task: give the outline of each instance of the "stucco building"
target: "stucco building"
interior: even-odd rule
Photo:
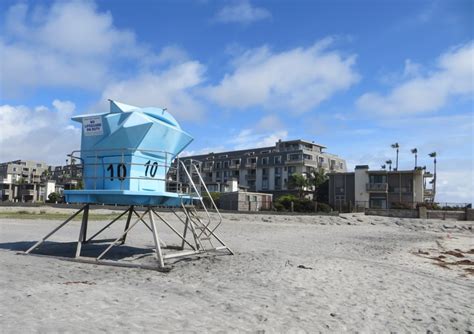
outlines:
[[[425,189],[425,178],[432,178],[431,174],[426,172],[422,169],[390,171],[382,170],[369,170],[369,166],[365,165],[360,165],[355,167],[354,172],[338,173],[329,173],[329,204],[336,209],[344,209],[357,207],[362,208],[396,208],[404,206],[413,207],[417,204],[425,201],[428,195],[428,190]]]
[[[297,140],[283,141],[279,140],[274,146],[207,154],[191,156],[181,158],[188,166],[191,162],[198,165],[201,173],[206,184],[226,184],[230,180],[236,180],[239,186],[254,192],[272,193],[277,196],[292,191],[289,178],[294,174],[307,174],[314,170],[323,169],[328,172],[346,172],[346,161],[338,156],[323,151],[326,147],[315,143],[303,140]]]

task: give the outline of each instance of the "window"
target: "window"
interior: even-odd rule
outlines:
[[[274,164],[281,164],[281,156],[275,156],[274,159]]]
[[[269,160],[269,158],[267,157],[263,157],[262,160],[262,165],[267,165]]]
[[[305,160],[313,160],[313,159],[312,155],[304,154],[303,156]]]
[[[221,155],[217,158],[226,158],[229,156],[226,154],[222,155]]]
[[[264,176],[268,175],[268,169],[267,168],[263,168],[262,171],[262,175]]]
[[[261,151],[260,154],[266,154],[271,153],[267,150],[263,150],[265,151]]]
[[[221,172],[217,171],[219,172],[216,172],[216,177],[219,178],[221,177]]]
[[[223,168],[228,168],[229,166],[229,162],[228,161],[224,161],[223,166]]]
[[[267,178],[263,178],[262,181],[262,189],[268,189],[269,185],[268,184],[268,180]]]
[[[274,168],[275,174],[276,175],[281,175],[281,167],[276,167]]]
[[[216,162],[216,168],[219,169],[221,168],[221,162]]]
[[[17,170],[17,168],[15,167],[13,167],[13,172],[16,172]]]
[[[248,158],[247,161],[248,164],[252,163],[256,163],[257,159],[255,158]]]
[[[386,177],[386,175],[370,175],[370,183],[385,183],[387,182]]]
[[[375,198],[370,200],[370,208],[377,209],[386,209],[387,207],[387,202],[385,198]]]
[[[323,164],[325,160],[324,157],[319,157],[319,163],[322,164]]]
[[[232,161],[232,165],[236,165],[236,166],[240,165],[240,159],[233,159]]]
[[[294,166],[289,166],[288,169],[288,174],[289,176],[296,172],[296,167]]]
[[[344,165],[341,161],[339,164],[339,168],[342,169],[344,168]]]
[[[275,177],[275,187],[281,187],[281,178],[282,177],[279,176]]]
[[[36,164],[36,167],[42,167],[42,164]]]
[[[301,160],[301,154],[289,154],[288,157],[289,160],[292,161],[296,161]]]

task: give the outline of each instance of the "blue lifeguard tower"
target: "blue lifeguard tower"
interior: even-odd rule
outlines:
[[[231,255],[232,252],[215,233],[216,228],[221,224],[222,218],[205,185],[196,164],[186,165],[176,157],[194,140],[191,136],[181,128],[178,122],[166,109],[151,107],[141,108],[110,100],[110,111],[105,113],[76,116],[71,119],[82,124],[81,150],[73,151],[69,156],[72,164],[79,160],[82,171],[84,189],[76,190],[68,190],[64,192],[66,202],[83,204],[81,209],[25,252],[30,253],[79,214],[82,213],[82,222],[75,257],[83,262],[88,260],[93,263],[118,264],[117,261],[108,261],[103,258],[115,246],[124,243],[127,235],[134,226],[141,222],[152,232],[158,264],[157,269],[163,270],[167,259],[193,255],[211,251],[227,250]],[[90,242],[126,214],[126,218],[124,232],[94,259],[81,257],[81,246]],[[128,206],[125,211],[89,238],[87,238],[88,219],[90,206],[95,204]],[[154,217],[157,217],[180,238],[181,244],[178,248],[179,252],[164,254],[166,244],[160,239]],[[170,210],[184,226],[183,234],[157,210],[158,208]],[[203,191],[210,200],[211,208],[207,209],[202,195]],[[217,221],[211,218],[210,210],[217,212]],[[202,208],[201,215],[195,207],[197,201]],[[219,246],[214,247],[212,241],[218,242]],[[138,218],[132,223],[133,215]],[[185,246],[189,246],[190,250],[185,250]]]

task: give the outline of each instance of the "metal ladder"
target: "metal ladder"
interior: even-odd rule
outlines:
[[[187,179],[189,188],[193,190],[199,200],[205,214],[205,217],[201,217],[194,205],[185,205],[182,200],[181,205],[186,214],[187,217],[193,226],[196,232],[196,237],[203,248],[202,241],[208,241],[212,248],[215,248],[212,243],[212,237],[219,239],[213,232],[219,227],[222,222],[222,217],[204,181],[200,172],[196,165],[191,163],[189,172],[183,161],[179,161],[185,173]],[[210,201],[211,205],[210,209],[207,208],[203,198],[203,192],[206,194]],[[199,182],[199,186],[193,181],[193,174],[197,175]],[[211,216],[210,211],[217,215],[217,221],[215,222]],[[180,194],[181,198],[185,196],[184,194]],[[189,197],[189,194],[185,195]]]

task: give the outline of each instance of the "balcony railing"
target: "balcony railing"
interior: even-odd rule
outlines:
[[[388,183],[367,183],[366,186],[366,190],[369,192],[387,192],[388,190]]]

